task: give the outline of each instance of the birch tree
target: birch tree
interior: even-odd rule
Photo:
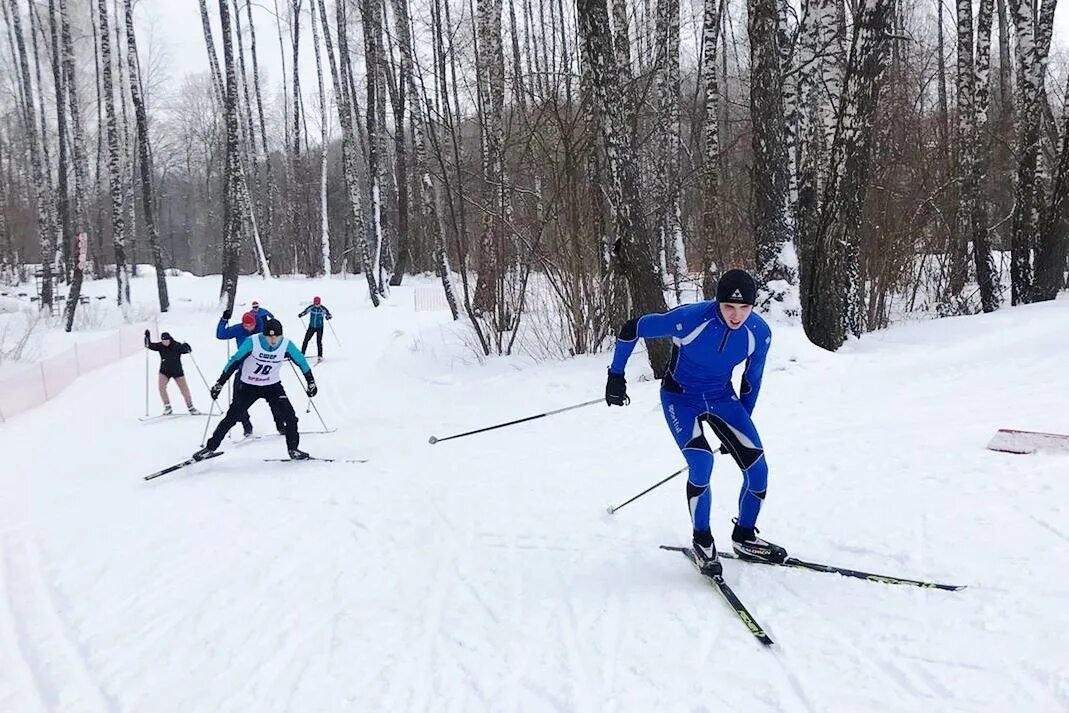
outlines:
[[[112,208],[113,245],[115,254],[115,269],[118,291],[118,302],[120,306],[129,305],[130,299],[129,275],[126,259],[124,206],[121,173],[121,161],[112,74],[111,45],[107,4],[107,0],[98,0],[98,17],[100,37],[101,68],[107,139],[108,171]]]
[[[626,277],[630,287],[633,315],[667,310],[641,202],[637,168],[633,154],[628,152],[621,94],[612,48],[606,0],[577,0],[577,15],[582,60],[590,74],[591,99],[588,105],[592,115],[587,118],[591,125],[597,126],[608,165],[610,196],[617,236],[614,247],[615,265]],[[648,345],[651,365],[658,376],[662,375],[667,365],[667,346],[659,342]]]
[[[725,0],[705,0],[704,4],[701,52],[701,82],[704,93],[704,109],[702,131],[702,155],[701,180],[702,194],[700,238],[702,285],[703,298],[708,300],[714,298],[719,263],[724,259],[721,236],[724,229],[720,213],[720,88],[717,64],[717,51],[721,22],[721,9]]]
[[[131,94],[137,128],[137,138],[142,196],[142,209],[156,276],[157,290],[161,313],[169,310],[169,301],[165,269],[157,226],[153,196],[153,177],[149,139],[148,118],[140,88],[141,84],[133,16],[133,7],[132,0],[125,0],[125,15],[128,71]]]
[[[75,312],[79,303],[89,244],[88,200],[90,183],[88,161],[85,148],[85,139],[82,121],[74,50],[71,33],[67,0],[59,0],[59,11],[62,46],[62,61],[65,95],[69,107],[75,182],[74,199],[74,234],[76,238],[76,248],[72,266],[72,276],[65,311],[65,329],[68,333],[72,330]]]
[[[33,183],[35,191],[41,260],[41,279],[40,308],[50,310],[53,302],[53,280],[51,265],[54,249],[54,240],[48,217],[50,199],[45,178],[37,125],[37,112],[34,104],[32,84],[21,21],[20,10],[15,0],[8,0],[7,6],[10,25],[14,34],[19,84],[23,99],[22,104],[23,123],[29,152]]]
[[[220,298],[226,297],[226,309],[233,309],[239,274],[241,241],[240,237],[241,207],[239,203],[240,157],[237,102],[238,96],[229,11],[227,0],[219,0],[218,4],[221,28],[226,82],[223,107],[226,131],[226,143],[223,202],[224,224],[222,256],[222,274]]]
[[[677,301],[681,300],[680,285],[687,272],[680,204],[680,153],[681,149],[680,84],[679,39],[680,5],[678,0],[657,0],[656,34],[657,38],[657,112],[661,142],[657,164],[659,213],[661,217],[658,221],[667,271],[671,274]]]
[[[310,9],[310,26],[316,63],[317,83],[320,113],[320,235],[322,261],[321,266],[324,275],[329,278],[332,272],[330,254],[330,238],[328,222],[327,181],[328,132],[329,126],[321,56],[321,52],[316,20],[316,9],[313,5]]]

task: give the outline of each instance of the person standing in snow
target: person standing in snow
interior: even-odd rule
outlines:
[[[310,318],[301,348],[302,355],[306,353],[306,349],[312,336],[315,335],[318,355],[319,360],[323,359],[323,344],[324,320],[333,319],[330,311],[322,304],[320,296],[314,296],[312,305],[303,310],[297,317],[302,318],[307,314]]]
[[[307,383],[306,393],[310,397],[316,396],[317,388],[310,366],[295,345],[283,336],[283,329],[279,320],[271,319],[265,323],[264,331],[247,339],[229,360],[217,381],[209,390],[213,399],[217,399],[229,377],[240,369],[241,390],[235,390],[233,402],[204,447],[193,454],[194,460],[202,460],[215,452],[219,447],[225,434],[237,423],[255,401],[261,398],[266,400],[276,420],[282,423],[289,457],[294,460],[305,460],[310,456],[299,449],[298,419],[281,383],[281,374],[284,360],[288,357],[294,361],[302,371]]]
[[[249,312],[253,315],[256,320],[256,332],[263,332],[265,327],[266,321],[271,319],[275,319],[275,317],[269,310],[261,307],[258,301],[252,300]]]
[[[787,557],[786,550],[757,536],[756,521],[766,494],[768,470],[764,449],[751,417],[760,389],[772,332],[766,321],[753,311],[758,287],[753,277],[745,270],[727,270],[718,283],[715,300],[683,305],[662,314],[649,314],[627,321],[619,332],[604,394],[608,405],[625,406],[630,400],[626,393],[625,367],[638,339],[672,338],[673,348],[660,393],[665,420],[688,465],[687,496],[692,523],[694,552],[703,571],[718,576],[722,570],[710,526],[710,496],[709,485],[714,457],[701,426],[707,424],[722,445],[719,452],[730,454],[744,474],[732,538],[734,552],[742,559],[781,562]],[[733,369],[745,361],[739,396],[735,393],[731,380]]]
[[[168,384],[171,379],[175,380],[184,399],[189,413],[196,416],[200,412],[193,406],[190,392],[181,361],[181,355],[191,353],[191,348],[189,344],[175,341],[168,332],[162,332],[160,342],[151,342],[150,332],[147,328],[144,333],[145,348],[158,352],[161,358],[158,382],[158,390],[164,406],[163,415],[169,415],[173,413],[167,389]]]

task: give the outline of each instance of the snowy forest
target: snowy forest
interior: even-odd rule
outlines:
[[[454,319],[468,319],[483,354],[508,353],[534,299],[550,302],[571,355],[601,350],[625,318],[713,294],[718,275],[733,266],[754,270],[762,286],[761,307],[795,315],[814,344],[830,350],[905,313],[965,314],[1054,298],[1065,285],[1069,179],[1069,120],[1057,54],[1051,51],[1056,0],[961,0],[955,5],[913,0],[803,0],[800,6],[782,1],[556,0],[272,0],[273,23],[255,22],[250,0],[199,0],[208,71],[191,75],[147,49],[133,0],[1,0],[4,26],[0,56],[0,280],[36,283],[41,306],[72,325],[83,278],[113,278],[119,305],[129,301],[129,277],[139,264],[155,265],[160,311],[168,311],[167,270],[222,275],[220,302],[232,307],[238,279],[345,274],[378,305],[408,274],[437,273]],[[260,69],[268,52],[287,70],[268,79]],[[302,77],[298,64],[311,52],[317,73]]]

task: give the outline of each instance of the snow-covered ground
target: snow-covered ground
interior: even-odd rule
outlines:
[[[316,405],[335,434],[304,436],[301,446],[319,456],[369,458],[364,464],[264,463],[285,454],[278,438],[231,446],[223,457],[147,483],[143,474],[187,457],[199,445],[205,420],[187,417],[143,425],[145,360],[137,355],[81,378],[57,399],[0,426],[0,710],[155,713],[373,711],[544,711],[1061,712],[1069,710],[1069,459],[1054,455],[1010,456],[983,449],[998,426],[1069,431],[1069,300],[890,329],[830,354],[809,346],[798,328],[778,325],[757,415],[772,472],[761,532],[800,557],[889,573],[969,585],[957,593],[888,586],[809,572],[725,562],[725,577],[778,644],[764,650],[683,558],[656,548],[690,538],[682,477],[608,517],[605,511],[683,465],[661,416],[656,383],[640,383],[644,359],[637,353],[628,373],[633,404],[624,410],[595,406],[431,447],[429,439],[596,398],[603,392],[606,355],[540,365],[519,357],[478,363],[445,312],[414,312],[412,286],[399,287],[379,310],[369,307],[361,281],[241,280],[239,303],[260,299],[298,337],[296,314],[316,293],[333,312],[340,348],[328,331]],[[214,337],[218,277],[171,280],[176,307],[159,325],[190,343],[208,380],[217,377],[227,351]],[[714,472],[714,534],[726,545],[740,479],[736,467],[720,457]],[[294,377],[286,382],[305,430],[319,426]],[[135,282],[135,300],[152,306],[152,281]],[[262,403],[252,410],[256,428],[269,432],[271,419]],[[207,407],[206,388],[188,365],[198,407]]]

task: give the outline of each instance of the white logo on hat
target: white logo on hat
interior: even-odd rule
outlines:
[[[736,289],[731,298],[734,300],[741,300],[744,298],[743,297],[740,290]]]

